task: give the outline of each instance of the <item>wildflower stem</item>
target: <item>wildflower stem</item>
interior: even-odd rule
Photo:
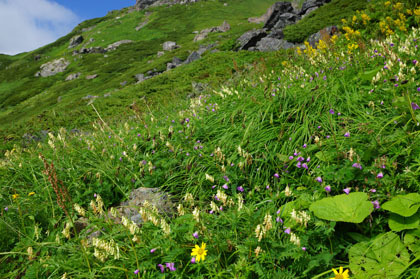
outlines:
[[[339,151],[337,142],[334,127],[333,129],[332,119],[331,121],[331,117],[328,113],[328,117],[332,133],[336,148],[337,158],[337,166],[339,163]]]

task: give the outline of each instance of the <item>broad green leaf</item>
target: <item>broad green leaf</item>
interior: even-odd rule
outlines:
[[[418,229],[416,230],[408,231],[405,235],[404,239],[404,243],[415,256],[416,257],[420,257],[420,229]]]
[[[383,204],[382,208],[391,212],[398,214],[402,216],[407,217],[414,215],[417,211],[420,206],[420,194],[416,193],[409,193],[411,194],[403,195],[399,195],[394,197],[389,201]]]
[[[364,279],[386,279],[400,278],[400,276],[408,265],[410,260],[410,256],[407,250],[401,241],[398,235],[392,232],[388,232],[380,235],[371,241],[358,243],[352,246],[349,251],[350,269],[355,278]]]
[[[414,215],[409,217],[404,217],[397,214],[394,214],[392,212],[388,221],[388,224],[391,230],[394,231],[398,232],[404,230],[411,229],[415,229],[419,227],[420,221],[420,213]]]
[[[368,194],[360,192],[355,192],[348,195],[344,194],[332,197],[325,198],[316,202],[311,205],[309,209],[314,212],[315,216],[321,219],[332,221],[337,221],[355,223],[360,223],[371,213],[373,209],[373,205],[368,199]]]

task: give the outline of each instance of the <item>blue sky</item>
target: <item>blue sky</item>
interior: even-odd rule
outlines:
[[[19,53],[33,50],[50,43],[67,34],[78,24],[87,19],[105,16],[108,11],[122,8],[134,5],[136,0],[0,0],[0,53],[12,55]]]
[[[136,0],[54,0],[59,4],[70,9],[83,20],[89,19],[97,17],[101,17],[106,15],[108,11],[122,8],[135,5]]]

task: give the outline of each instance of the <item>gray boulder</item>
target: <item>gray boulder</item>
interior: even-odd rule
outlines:
[[[133,190],[130,195],[129,199],[116,208],[120,216],[125,216],[134,222],[138,225],[144,223],[138,210],[147,202],[151,206],[156,208],[159,214],[168,216],[172,216],[176,209],[176,206],[172,203],[170,195],[164,192],[162,192],[157,188],[148,188],[142,187]],[[121,221],[120,217],[111,217],[116,221],[119,222]],[[116,220],[113,218],[118,218]]]
[[[257,42],[261,40],[262,38],[267,36],[267,32],[261,29],[257,29],[259,30],[252,30],[245,33],[239,38],[237,40],[239,47],[240,50],[247,50],[252,47],[256,46]]]
[[[65,81],[69,81],[74,80],[80,77],[81,73],[79,72],[80,73],[75,73],[71,74],[66,77]]]
[[[275,25],[278,21],[280,16],[285,13],[293,13],[294,11],[292,4],[289,2],[276,2],[272,7],[272,12],[265,23],[264,28],[271,30]]]
[[[68,48],[72,48],[82,43],[84,39],[82,35],[78,35],[76,36],[75,36],[70,39],[69,46]]]
[[[120,45],[125,44],[131,43],[134,41],[130,40],[122,40],[117,42],[116,42],[107,46],[105,49],[106,53],[108,51],[112,51],[117,49]]]
[[[91,80],[97,78],[98,76],[98,74],[92,74],[94,75],[90,75],[86,76],[87,81],[88,80]]]
[[[286,49],[294,47],[294,44],[286,41],[287,40],[273,38],[265,37],[260,40],[257,44],[255,48],[255,50],[266,52],[264,51],[276,51],[280,49]]]
[[[180,47],[175,43],[177,42],[167,41],[165,42],[164,42],[162,46],[163,46],[163,50],[166,51],[170,51],[175,49]]]
[[[275,24],[272,29],[277,30],[281,30],[285,27],[289,25],[293,24],[300,20],[300,16],[296,14],[292,13],[284,13],[276,17],[277,18],[277,22]]]
[[[60,58],[44,64],[40,66],[40,71],[35,74],[36,77],[40,77],[38,76],[45,77],[52,76],[58,73],[63,72],[64,72],[67,67],[70,63],[70,62],[63,58]]]
[[[100,47],[91,47],[87,48],[82,48],[79,50],[77,50],[73,51],[73,55],[83,54],[98,53],[104,53],[107,51],[104,48]]]
[[[165,70],[169,70],[177,67],[181,65],[182,65],[183,61],[177,57],[173,57],[172,62],[167,63],[167,69]]]
[[[201,58],[201,56],[197,51],[193,51],[188,57],[185,61],[184,64],[188,64]]]
[[[143,82],[145,80],[149,78],[147,77],[143,74],[137,74],[136,73],[135,78],[137,81],[137,83]]]
[[[332,0],[306,0],[302,5],[302,7],[299,13],[301,15],[303,15],[308,14],[308,10],[312,8],[317,8],[325,4],[330,2]]]
[[[193,41],[195,42],[198,41],[205,39],[210,33],[222,32],[223,33],[229,31],[231,27],[230,27],[229,23],[225,20],[220,26],[208,28],[201,30],[195,37]]]

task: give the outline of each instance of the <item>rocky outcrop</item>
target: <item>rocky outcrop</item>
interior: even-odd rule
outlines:
[[[130,40],[123,40],[116,42],[107,46],[104,50],[105,50],[105,52],[116,50],[120,45],[125,44],[131,43],[134,41]]]
[[[184,64],[188,64],[197,60],[201,58],[201,56],[197,51],[193,51],[188,57],[185,61]]]
[[[73,55],[82,54],[99,53],[104,53],[106,52],[104,48],[100,47],[91,47],[87,48],[82,48],[79,50],[77,50],[73,51]]]
[[[86,76],[87,81],[88,80],[91,80],[97,78],[98,76],[98,74],[92,74],[94,75],[90,75]]]
[[[208,35],[209,34],[215,32],[225,32],[229,31],[231,27],[227,21],[224,21],[220,26],[208,28],[202,30],[195,36],[194,41],[194,42],[199,41],[205,39]]]
[[[255,47],[259,41],[263,38],[267,36],[267,35],[266,31],[265,31],[261,29],[257,30],[252,30],[245,33],[237,40],[239,45],[239,49],[242,50],[247,50],[251,48],[251,47]]]
[[[65,80],[65,81],[69,81],[74,80],[80,77],[81,73],[75,73],[68,75]]]
[[[179,47],[176,43],[176,42],[171,41],[168,41],[164,42],[162,46],[164,51],[169,51],[173,50],[177,48],[179,48]]]
[[[283,29],[287,26],[296,23],[303,17],[324,4],[329,2],[332,0],[306,0],[303,4],[301,9],[297,10],[294,4],[290,2],[278,2],[272,5],[263,16],[255,18],[248,18],[249,22],[259,23],[264,22],[264,26],[263,29],[249,31],[243,34],[237,41],[239,46],[238,50],[276,51],[276,50],[294,47],[294,44],[288,42],[283,39]]]
[[[182,60],[175,56],[174,58],[173,56],[172,62],[167,63],[167,69],[165,70],[169,70],[177,67],[181,65],[182,65],[183,61]]]
[[[324,38],[326,37],[330,37],[337,33],[338,32],[338,28],[335,26],[330,26],[325,28],[310,36],[309,35],[308,42],[311,46],[315,48],[319,41]]]
[[[84,39],[82,35],[78,35],[76,36],[75,36],[70,39],[69,46],[68,48],[72,48],[82,43]]]
[[[61,58],[44,64],[40,66],[40,71],[35,74],[36,77],[46,77],[56,75],[57,73],[64,72],[67,67],[70,63],[70,62],[63,58]]]

